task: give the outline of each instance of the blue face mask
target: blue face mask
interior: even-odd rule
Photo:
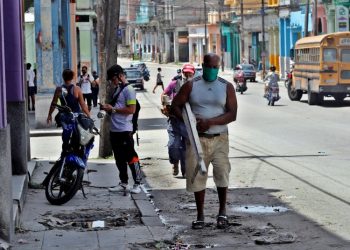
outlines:
[[[215,81],[217,78],[218,73],[219,69],[220,68],[210,68],[203,66],[203,79],[209,82]]]

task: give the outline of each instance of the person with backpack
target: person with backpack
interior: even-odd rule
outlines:
[[[163,114],[169,117],[168,122],[167,130],[169,139],[168,144],[168,149],[169,161],[173,166],[173,175],[177,176],[179,172],[179,164],[180,162],[182,175],[185,179],[186,173],[185,154],[186,150],[186,138],[188,138],[186,128],[184,122],[179,119],[173,115],[167,110],[170,109],[170,102],[176,95],[179,91],[183,83],[192,79],[195,73],[195,68],[192,64],[186,63],[180,71],[184,75],[172,80],[164,91],[161,96],[162,103],[164,107],[162,110]],[[165,101],[169,99],[169,102]]]
[[[83,66],[82,69],[82,74],[79,76],[77,85],[81,88],[82,94],[83,92],[84,102],[86,99],[89,111],[91,110],[92,104],[92,92],[91,85],[94,80],[94,78],[86,71],[88,70],[87,66]]]
[[[92,98],[93,106],[96,107],[97,107],[98,99],[99,90],[100,80],[98,75],[96,71],[93,71],[92,74],[94,80],[91,83]]]
[[[47,124],[51,124],[52,122],[52,114],[55,109],[55,103],[56,105],[58,101],[60,98],[61,104],[62,105],[66,105],[71,108],[72,111],[77,113],[81,113],[81,112],[85,113],[88,117],[90,117],[90,113],[87,106],[85,102],[84,103],[83,95],[79,87],[77,87],[72,83],[74,76],[74,72],[70,69],[65,69],[62,74],[62,77],[64,81],[63,85],[56,88],[50,107],[47,119]],[[62,88],[64,88],[67,90],[67,94],[68,95],[63,98],[62,97]]]
[[[133,125],[133,117],[135,121],[134,113],[138,114],[138,107],[136,97],[136,93],[132,86],[127,84],[125,73],[122,67],[116,64],[110,67],[107,71],[107,80],[116,86],[112,99],[112,102],[108,104],[101,104],[100,109],[105,111],[111,115],[110,139],[114,156],[119,173],[120,182],[119,182],[118,186],[109,188],[109,192],[124,192],[129,190],[128,181],[128,171],[127,166],[129,166],[131,171],[134,182],[133,186],[130,190],[131,193],[141,193],[141,178],[142,180],[139,158],[134,147],[133,133],[135,129],[135,122]]]

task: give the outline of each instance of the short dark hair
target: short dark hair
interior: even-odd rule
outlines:
[[[72,80],[74,76],[74,72],[70,69],[65,69],[64,71],[63,69],[62,77],[65,82],[68,81]]]
[[[213,53],[209,53],[205,55],[204,54],[203,62],[204,64],[208,64],[211,60],[215,59],[220,60],[220,58],[217,54]]]
[[[114,76],[118,76],[119,74],[123,74],[124,72],[123,68],[120,65],[116,64],[112,66],[107,70],[107,80],[111,80],[113,77]]]
[[[161,71],[161,68],[156,69],[159,71]]]
[[[82,66],[82,70],[84,67],[87,71],[87,66],[83,65],[85,66]]]
[[[29,63],[26,64],[27,69],[30,69],[31,68],[31,64]]]

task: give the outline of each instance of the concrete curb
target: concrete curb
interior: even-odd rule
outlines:
[[[30,133],[30,137],[44,137],[57,136],[61,136],[62,134],[62,130],[44,130],[34,129],[36,130],[31,130]]]
[[[19,220],[21,211],[22,212],[24,205],[28,188],[28,176],[26,175],[15,175],[13,176],[12,177],[12,189],[13,209],[13,223],[14,227],[18,227],[19,225]]]
[[[0,250],[6,250],[10,249],[10,245],[6,242],[1,239],[0,240]]]
[[[156,211],[156,207],[152,204],[150,200],[147,196],[147,191],[143,190],[142,193],[138,194],[131,194],[132,199],[134,200],[135,204],[139,211],[141,215],[141,222],[142,222],[144,226],[146,226],[152,235],[154,240],[157,241],[163,241],[165,240],[172,241],[174,237],[173,236],[166,228],[165,224],[163,224],[159,216]]]

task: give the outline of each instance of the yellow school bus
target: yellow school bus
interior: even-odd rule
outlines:
[[[321,104],[323,100],[324,96],[333,96],[335,100],[341,102],[346,97],[350,95],[350,32],[339,32],[316,36],[303,38],[297,41],[294,50],[294,55],[295,61],[293,73],[293,81],[288,87],[288,94],[290,99],[294,101],[299,101],[306,92],[308,96],[308,105],[314,105]]]

